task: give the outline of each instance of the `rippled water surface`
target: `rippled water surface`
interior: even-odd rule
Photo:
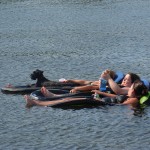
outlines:
[[[46,77],[53,80],[57,80],[62,77],[66,78],[87,79],[98,79],[100,73],[105,69],[121,70],[125,73],[129,72],[134,72],[145,78],[150,80],[149,61],[150,63],[150,41],[149,43],[150,35],[150,1],[148,0],[53,0],[0,0],[0,73],[1,71],[0,86],[2,87],[8,83],[15,85],[23,85],[34,82],[29,78],[30,73],[37,68],[43,70]],[[66,149],[121,150],[135,150],[139,149],[146,150],[150,149],[150,108],[146,109],[142,117],[134,116],[132,110],[126,106],[111,106],[95,108],[90,109],[86,108],[77,110],[71,109],[60,109],[45,107],[34,107],[29,110],[25,108],[25,102],[22,95],[8,95],[0,93],[0,149],[35,149],[39,150],[48,149]]]

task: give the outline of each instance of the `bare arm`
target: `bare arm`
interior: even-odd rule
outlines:
[[[129,92],[128,91],[129,87],[127,87],[121,88],[110,76],[107,72],[107,70],[103,72],[101,76],[103,78],[108,81],[109,86],[115,94],[120,95],[120,94],[125,95]]]
[[[102,92],[98,90],[92,90],[92,92],[94,92],[103,96],[108,97],[116,97],[117,95],[116,94],[112,94],[104,92]]]
[[[113,92],[117,94],[118,95],[122,94],[123,95],[128,93],[128,91],[129,87],[126,87],[122,88],[115,82],[114,82],[112,78],[109,78],[108,81],[109,85]]]

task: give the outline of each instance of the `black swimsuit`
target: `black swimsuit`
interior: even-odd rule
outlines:
[[[118,103],[122,103],[129,97],[125,95],[117,95],[117,96],[113,98],[111,97],[105,97],[100,100],[102,101],[106,104]]]

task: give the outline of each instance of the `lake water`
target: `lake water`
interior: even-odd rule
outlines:
[[[131,72],[136,73],[142,77],[150,80],[150,49],[149,51],[150,43],[150,1],[148,0],[53,0],[0,0],[0,73],[1,71],[0,86],[2,87],[9,83],[16,85],[25,85],[29,83],[34,83],[29,76],[32,71],[36,69],[40,69],[44,71],[44,75],[51,80],[57,80],[61,78],[72,79],[70,78],[83,79],[98,79],[102,71],[108,68],[110,69],[123,71],[124,73]],[[133,111],[127,106],[111,106],[95,108],[90,109],[86,108],[77,110],[69,109],[60,109],[45,107],[35,107],[26,110],[23,95],[8,95],[0,93],[0,150],[12,150],[29,149],[44,150],[48,149],[53,150],[64,149],[83,150],[135,150],[139,149],[146,150],[150,149],[150,108],[146,109],[144,114],[140,117],[133,115]]]

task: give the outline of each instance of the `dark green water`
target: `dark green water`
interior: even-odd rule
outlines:
[[[4,0],[0,0],[0,73],[1,71],[0,86],[2,87],[9,83],[16,85],[23,85],[34,82],[29,77],[30,73],[37,68],[43,70],[46,77],[53,80],[57,80],[62,77],[66,78],[87,79],[98,79],[102,71],[108,68],[115,70],[120,70],[126,73],[130,71],[139,74],[140,76],[150,80],[149,61],[150,63],[150,40],[150,8],[150,0],[67,0]],[[25,108],[25,102],[22,95],[6,95],[1,93],[0,98],[0,149],[34,149],[39,150],[51,149],[56,150],[61,149],[108,150],[130,150],[139,149],[146,150],[150,149],[150,139],[149,135],[150,131],[150,109],[145,110],[145,114],[141,117],[137,117],[133,115],[133,111],[127,106],[112,106],[89,109],[71,110],[67,110],[44,107],[35,107],[29,110]]]

